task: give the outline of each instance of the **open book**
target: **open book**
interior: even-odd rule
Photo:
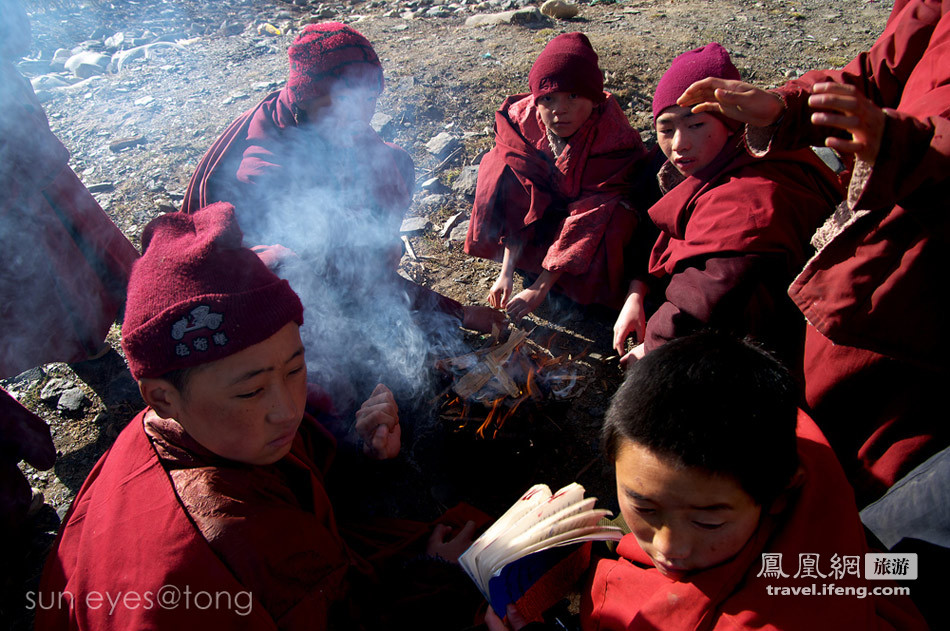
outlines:
[[[507,604],[514,602],[529,621],[535,618],[561,598],[586,569],[589,559],[590,545],[581,545],[596,540],[620,540],[622,535],[619,527],[597,524],[603,517],[611,515],[608,510],[593,508],[597,498],[584,498],[584,488],[575,482],[552,494],[547,485],[540,484],[532,487],[467,549],[459,559],[460,564],[476,584],[499,617],[505,618]]]

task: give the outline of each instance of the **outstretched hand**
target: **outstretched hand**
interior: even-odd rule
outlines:
[[[443,524],[436,525],[427,543],[426,554],[430,556],[437,557],[454,564],[458,564],[458,559],[472,544],[476,526],[474,521],[469,520],[462,529],[452,536],[454,531],[450,526]]]
[[[462,308],[463,313],[462,326],[468,329],[478,331],[484,333],[491,333],[494,325],[500,329],[504,329],[507,322],[507,317],[505,313],[489,306],[477,305],[467,305]]]
[[[394,458],[399,453],[401,445],[401,427],[399,423],[398,408],[392,393],[384,384],[378,384],[369,399],[365,401],[356,413],[356,421],[355,428],[359,437],[363,442],[363,450],[366,455],[379,460]]]
[[[511,296],[513,289],[513,274],[506,274],[503,270],[493,284],[488,295],[488,302],[491,307],[498,309],[503,309],[507,307],[508,301]]]
[[[782,116],[785,106],[781,98],[777,95],[741,81],[715,78],[706,78],[692,84],[677,100],[677,104],[683,107],[691,107],[694,113],[706,112],[717,113],[753,126],[766,127],[775,123]]]
[[[613,327],[613,346],[619,355],[624,355],[626,340],[631,335],[635,335],[635,343],[642,343],[645,337],[646,320],[644,308],[644,298],[641,292],[630,292]]]
[[[823,82],[814,85],[807,104],[818,111],[812,114],[811,122],[816,125],[824,125],[843,130],[851,134],[851,140],[830,136],[826,138],[825,145],[842,153],[851,153],[861,160],[873,164],[880,150],[886,119],[886,111],[876,105],[857,90],[855,86],[830,82]]]

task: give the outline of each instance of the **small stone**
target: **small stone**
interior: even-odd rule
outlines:
[[[579,7],[575,4],[566,2],[562,0],[548,0],[542,4],[540,9],[541,13],[552,18],[564,20],[576,17],[579,13]]]
[[[421,234],[431,227],[431,223],[426,217],[411,217],[404,219],[400,228],[400,234],[412,235],[413,234]]]
[[[440,232],[440,236],[444,239],[449,237],[452,231],[464,217],[466,213],[464,212],[459,212],[448,219],[443,225]]]
[[[459,223],[452,230],[448,238],[448,243],[463,242],[465,241],[468,231],[470,220],[466,220]]]
[[[93,194],[100,193],[104,193],[111,192],[115,190],[115,185],[110,182],[106,182],[102,183],[98,183],[85,186],[89,192]]]
[[[460,140],[454,135],[447,132],[441,132],[433,138],[425,145],[428,152],[438,157],[444,157],[456,149],[460,144]]]
[[[81,414],[85,407],[89,406],[89,401],[82,389],[74,386],[65,390],[59,398],[57,404],[57,409],[70,416]]]
[[[90,51],[83,51],[72,56],[67,60],[64,66],[66,70],[72,73],[79,78],[85,79],[95,75],[104,74],[111,60],[110,56]]]
[[[466,197],[474,197],[476,189],[479,166],[477,165],[464,166],[459,175],[453,183],[452,187],[455,192]]]
[[[440,207],[446,203],[447,195],[437,194],[430,194],[420,200],[420,205],[426,208],[432,209]]]
[[[47,382],[41,391],[39,399],[46,403],[51,403],[59,399],[59,398],[67,389],[75,387],[72,383],[62,378],[55,378]]]
[[[393,117],[387,114],[381,112],[377,112],[373,116],[370,122],[371,127],[379,134],[384,137],[388,137],[392,135],[394,127],[392,123]]]
[[[432,193],[439,194],[446,192],[448,190],[438,177],[433,177],[426,180],[421,184],[420,188],[425,191]]]
[[[56,75],[49,74],[43,75],[31,79],[31,84],[35,92],[43,90],[51,90],[71,85],[69,82]]]
[[[109,148],[112,152],[117,153],[125,149],[133,147],[140,144],[144,144],[147,142],[144,136],[135,136],[133,137],[123,138],[113,141],[109,144]]]

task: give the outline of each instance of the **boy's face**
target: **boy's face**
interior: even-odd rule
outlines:
[[[688,107],[673,106],[663,110],[656,120],[657,141],[664,154],[682,175],[687,176],[694,174],[711,163],[722,150],[732,132],[716,117],[707,113],[692,113]]]
[[[337,82],[332,88],[331,92],[300,104],[301,109],[306,111],[308,120],[314,121],[332,131],[356,131],[368,127],[376,110],[378,91],[374,88],[357,85],[353,87]]]
[[[296,323],[290,322],[269,338],[223,359],[199,366],[191,370],[183,393],[175,390],[171,393],[171,415],[200,444],[217,455],[248,464],[261,465],[274,463],[288,453],[303,417],[306,398],[306,369],[303,346]]]
[[[758,527],[762,508],[730,477],[713,475],[701,469],[686,467],[660,456],[638,443],[624,440],[615,463],[618,499],[623,516],[641,547],[661,573],[676,580],[687,573],[713,567],[730,559],[742,549]]]
[[[554,92],[538,98],[536,100],[540,115],[546,128],[561,138],[569,138],[584,124],[591,115],[594,105],[591,99],[573,93],[563,92]]]

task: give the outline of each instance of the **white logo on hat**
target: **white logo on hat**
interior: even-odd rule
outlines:
[[[223,315],[219,313],[212,313],[209,306],[202,306],[194,308],[189,315],[174,323],[172,327],[171,335],[174,340],[181,340],[186,333],[204,328],[215,330],[219,328],[223,320]]]

